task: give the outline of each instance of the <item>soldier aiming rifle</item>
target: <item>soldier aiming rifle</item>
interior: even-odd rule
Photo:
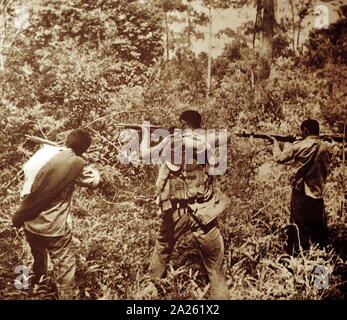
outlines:
[[[161,225],[158,232],[153,252],[150,260],[149,273],[152,280],[160,279],[164,276],[172,251],[177,240],[188,231],[192,232],[199,245],[203,263],[210,281],[210,299],[229,299],[229,294],[224,273],[222,266],[224,253],[224,242],[217,223],[217,217],[229,206],[229,200],[213,183],[213,179],[208,173],[207,167],[208,163],[199,163],[197,155],[206,153],[208,142],[206,136],[198,133],[201,126],[201,116],[197,111],[187,110],[180,115],[181,128],[186,131],[182,134],[180,140],[174,135],[179,145],[184,147],[181,157],[176,151],[174,141],[170,136],[166,138],[167,142],[163,151],[164,155],[173,155],[174,157],[165,158],[161,163],[156,184],[157,194],[157,201],[161,214]],[[149,131],[146,132],[141,143],[141,150],[142,156],[150,155],[156,147],[149,148]],[[144,290],[155,296],[157,291],[152,281]],[[193,148],[193,158],[185,159],[188,146]],[[205,159],[211,164],[213,165],[213,159]]]
[[[328,232],[326,215],[324,207],[323,193],[327,177],[329,173],[332,154],[332,149],[331,144],[321,139],[319,127],[319,123],[315,120],[308,119],[302,122],[300,127],[302,140],[292,138],[289,140],[293,143],[287,148],[281,151],[278,141],[280,136],[267,136],[273,143],[273,157],[276,162],[282,164],[298,163],[300,166],[297,172],[291,178],[292,193],[291,196],[290,225],[288,229],[287,254],[295,255],[301,250],[308,250],[310,243],[317,243],[322,246],[326,245],[328,240]],[[282,141],[289,141],[282,138]],[[338,137],[331,137],[336,139]]]
[[[346,143],[346,135],[328,134],[320,134],[319,123],[315,120],[310,119],[303,121],[300,127],[301,131],[301,136],[289,135],[282,135],[259,133],[239,133],[235,136],[244,137],[252,137],[256,138],[267,139],[273,142],[273,153],[274,159],[277,163],[286,164],[296,163],[301,165],[296,173],[290,180],[292,188],[291,201],[291,210],[290,220],[291,224],[288,229],[287,252],[290,254],[297,254],[300,249],[308,250],[310,242],[325,245],[328,240],[328,234],[327,221],[324,206],[323,193],[332,157],[332,144],[328,142],[341,143]],[[293,143],[289,147],[281,151],[278,141]]]

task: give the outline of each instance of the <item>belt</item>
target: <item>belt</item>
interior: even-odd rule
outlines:
[[[191,198],[186,200],[186,201],[188,204],[201,203],[205,202],[204,198],[202,197],[198,197],[200,198]]]
[[[211,193],[207,198],[203,197],[196,197],[187,199],[175,200],[174,200],[171,202],[173,206],[176,206],[178,203],[182,209],[183,208],[187,207],[188,204],[203,203],[208,201],[213,197],[213,193]]]
[[[212,193],[206,198],[202,197],[198,197],[192,198],[186,200],[188,204],[201,203],[207,202],[208,201],[213,197],[213,193]]]
[[[218,226],[217,221],[218,220],[214,219],[206,225],[202,224],[200,220],[195,214],[192,209],[189,208],[188,204],[197,203],[195,202],[202,203],[200,202],[208,201],[212,196],[207,199],[207,200],[203,198],[193,198],[185,200],[176,200],[172,203],[173,207],[174,210],[178,208],[182,209],[187,210],[186,213],[189,214],[196,223],[196,228],[201,228],[206,235],[212,228]]]

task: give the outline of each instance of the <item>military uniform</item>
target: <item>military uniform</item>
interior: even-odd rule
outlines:
[[[210,298],[215,299],[228,299],[229,297],[225,276],[222,268],[224,252],[224,244],[222,236],[217,223],[217,217],[226,209],[229,204],[227,197],[216,187],[214,186],[211,178],[208,174],[206,164],[200,164],[195,160],[193,164],[183,164],[176,166],[169,162],[161,164],[156,185],[159,198],[162,219],[155,245],[151,258],[149,270],[152,279],[161,278],[164,274],[176,241],[186,232],[190,231],[198,242],[204,266],[205,267],[211,284],[210,290]]]

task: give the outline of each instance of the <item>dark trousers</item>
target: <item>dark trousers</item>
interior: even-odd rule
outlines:
[[[76,264],[75,252],[72,246],[72,239],[71,232],[63,236],[55,237],[48,237],[37,235],[25,230],[25,234],[28,242],[29,243],[34,260],[33,268],[34,274],[34,283],[38,283],[42,277],[47,275],[48,270],[47,269],[48,253],[52,261],[53,267],[53,274],[56,282],[59,298],[64,299],[73,299],[74,290],[73,286]]]
[[[293,189],[291,199],[291,215],[290,220],[291,224],[288,229],[288,235],[287,252],[290,254],[295,254],[299,252],[300,247],[305,250],[309,249],[310,242],[313,243],[317,243],[323,246],[327,244],[328,233],[326,217],[324,206],[324,199],[316,199],[309,197],[303,193]]]

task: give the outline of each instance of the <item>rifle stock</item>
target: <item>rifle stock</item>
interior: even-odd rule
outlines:
[[[236,136],[249,138],[249,137],[265,139],[270,139],[269,136],[274,137],[276,140],[284,142],[291,142],[298,141],[302,140],[302,138],[294,135],[279,135],[275,134],[255,133],[251,133],[244,132],[240,133],[237,133]],[[321,140],[340,142],[342,143],[347,141],[347,137],[342,135],[322,134],[319,136]]]

